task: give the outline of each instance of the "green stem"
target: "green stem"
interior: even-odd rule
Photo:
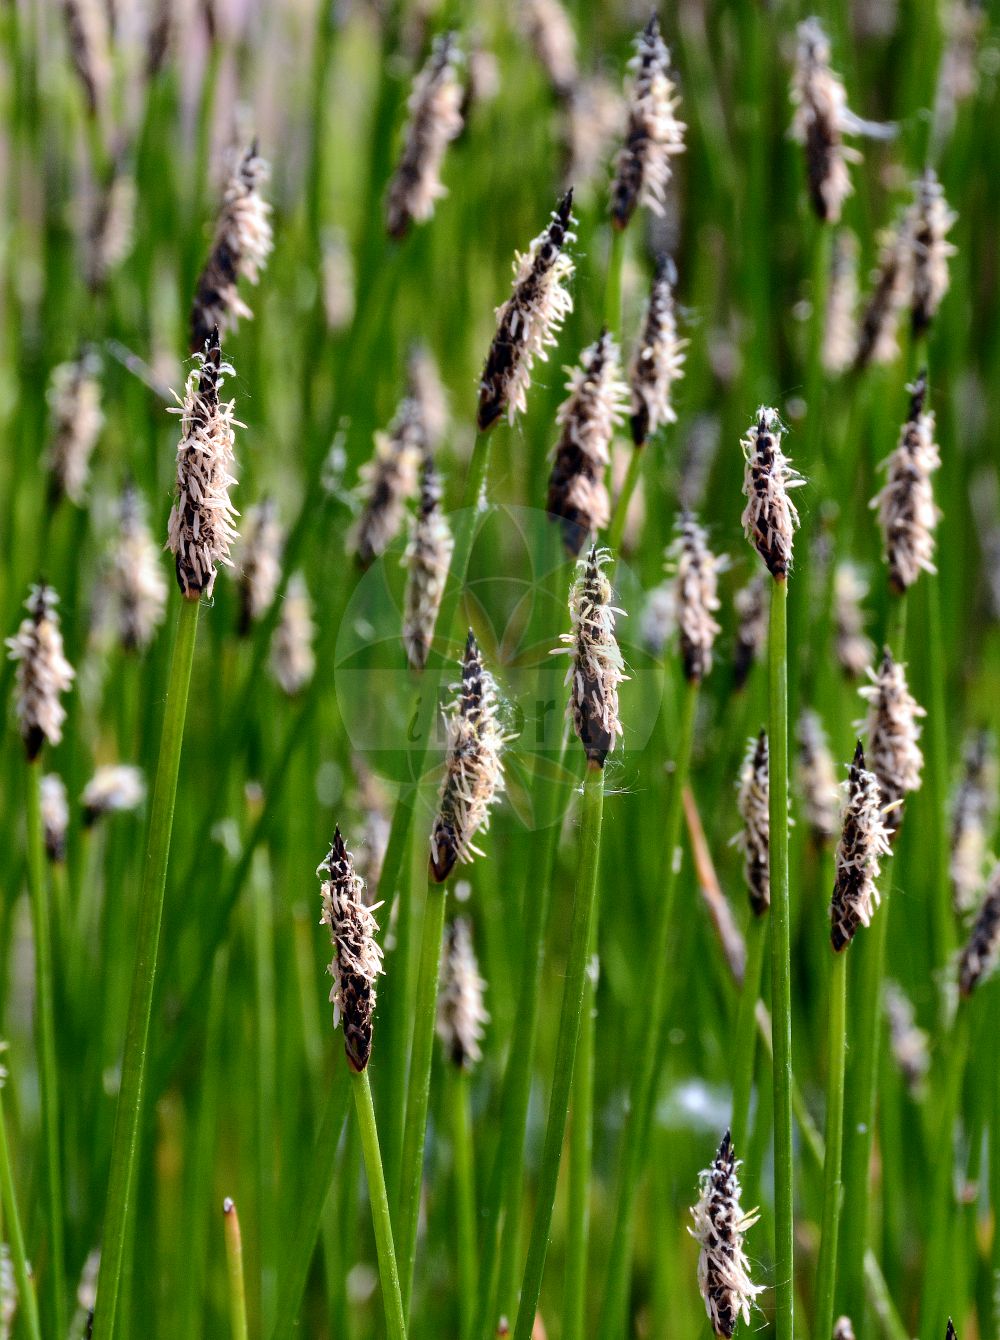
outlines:
[[[405,1315],[409,1314],[415,1262],[417,1233],[436,1014],[438,984],[446,898],[444,886],[429,884],[426,897],[415,1003],[412,1051],[407,1095],[397,1235],[400,1243],[401,1284]]]
[[[6,1219],[5,1229],[10,1248],[12,1265],[17,1286],[20,1311],[30,1340],[41,1340],[41,1331],[34,1285],[29,1273],[22,1226],[16,1198],[5,1119],[2,1103],[2,1085],[0,1085],[0,1194]]]
[[[839,1218],[842,1193],[841,1171],[844,1111],[844,1082],[846,1041],[847,953],[841,952],[835,955],[830,982],[827,1092],[822,1233],[818,1268],[815,1336],[832,1336],[833,1327]]]
[[[531,1340],[547,1250],[567,1117],[583,1002],[591,933],[596,902],[604,797],[604,773],[598,765],[588,764],[584,787],[580,842],[580,859],[550,1101],[533,1225],[513,1340]]]
[[[608,267],[606,277],[604,308],[604,326],[613,334],[619,331],[621,323],[622,293],[622,275],[625,247],[625,231],[612,225],[609,249]]]
[[[596,982],[593,966],[597,939],[597,908],[591,935],[589,961],[585,982],[580,1035],[573,1077],[569,1151],[569,1185],[565,1277],[565,1296],[562,1333],[566,1340],[583,1340],[585,1332],[587,1264],[593,1135],[593,1121]]]
[[[368,1074],[366,1070],[359,1073],[352,1071],[352,1084],[366,1170],[379,1265],[387,1334],[390,1340],[405,1340],[406,1327],[391,1225],[387,1192],[380,1155],[374,1109]]]
[[[616,502],[608,533],[607,545],[615,555],[620,554],[630,504],[641,474],[644,457],[644,447],[633,447],[626,475]]]
[[[735,1148],[739,1150],[747,1148],[749,1133],[749,1116],[756,1050],[756,1009],[759,996],[768,923],[767,916],[752,915],[747,931],[744,977],[736,1020],[733,1059],[734,1074],[731,1125],[731,1133]]]
[[[200,603],[186,600],[180,606],[151,810],[148,844],[140,898],[140,917],[136,935],[136,953],[113,1138],[93,1340],[113,1340],[128,1217],[137,1159],[148,1042],[157,956],[179,769]]]
[[[41,764],[36,761],[28,766],[27,787],[27,827],[29,884],[35,949],[36,1044],[38,1048],[42,1128],[45,1152],[47,1212],[51,1271],[51,1319],[57,1335],[65,1334],[65,1270],[62,1172],[59,1124],[58,1063],[57,1059],[54,996],[54,965],[45,874],[44,838],[40,798]]]
[[[603,1336],[625,1334],[625,1318],[632,1244],[634,1205],[643,1166],[657,1067],[665,1024],[663,1017],[677,872],[676,853],[680,837],[683,806],[683,793],[689,769],[699,693],[698,682],[690,682],[686,687],[676,762],[669,795],[664,828],[665,873],[662,895],[658,902],[656,923],[652,930],[651,954],[642,996],[643,1001],[642,1024],[623,1133],[617,1204],[607,1278],[598,1333]]]
[[[772,996],[774,1054],[774,1188],[775,1210],[775,1321],[778,1340],[793,1340],[794,1286],[793,1192],[794,1178],[791,1089],[792,1085],[788,815],[787,585],[784,579],[774,581],[770,613],[769,644],[769,853],[770,857]]]
[[[223,1204],[223,1208],[231,1325],[233,1340],[247,1340],[248,1334],[242,1244],[240,1225],[235,1203],[228,1196]]]
[[[478,1275],[474,1162],[470,1123],[468,1077],[461,1067],[451,1067],[450,1103],[456,1211],[455,1229],[457,1244],[459,1307],[461,1340],[471,1340],[474,1334],[478,1288]]]

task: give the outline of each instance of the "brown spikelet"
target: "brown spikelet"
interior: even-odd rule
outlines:
[[[119,637],[125,651],[141,651],[148,647],[164,617],[168,591],[161,565],[161,554],[150,533],[146,520],[144,500],[134,485],[128,484],[123,492],[119,512],[119,533],[113,556],[111,583],[117,606]]]
[[[754,574],[750,582],[735,594],[734,603],[738,623],[733,666],[733,687],[738,691],[744,688],[754,665],[760,658],[767,636],[768,611],[765,579],[760,572]]]
[[[433,215],[435,201],[448,194],[440,179],[440,171],[447,146],[461,132],[463,92],[457,76],[457,65],[460,58],[455,34],[449,33],[436,38],[428,61],[416,79],[408,104],[410,118],[405,132],[404,147],[386,196],[386,227],[390,236],[397,239],[405,236],[413,222],[422,223]]]
[[[855,1340],[855,1332],[850,1318],[846,1315],[838,1318],[834,1324],[833,1335],[833,1340]]]
[[[798,724],[799,756],[798,769],[806,819],[816,842],[825,843],[837,832],[839,813],[839,792],[834,765],[820,717],[813,709],[805,709],[800,716]]]
[[[956,254],[956,248],[946,238],[957,217],[945,200],[942,188],[933,169],[928,167],[915,185],[915,201],[908,214],[908,226],[912,255],[912,328],[915,335],[922,335],[928,330],[950,283],[948,264],[950,257]]]
[[[426,665],[447,580],[454,544],[452,533],[441,507],[441,483],[432,456],[427,452],[423,465],[420,508],[403,561],[408,573],[404,596],[403,641],[410,667],[422,670]]]
[[[348,538],[348,549],[354,552],[360,565],[367,568],[386,549],[399,533],[404,521],[406,500],[416,491],[419,465],[425,454],[427,442],[424,423],[418,403],[407,397],[400,404],[388,431],[375,434],[375,454],[361,470],[364,498],[361,512]]]
[[[620,230],[626,228],[638,205],[643,204],[659,216],[664,212],[666,188],[672,174],[672,157],[684,151],[684,125],[676,116],[679,99],[669,75],[670,53],[661,36],[658,18],[654,13],[635,41],[636,52],[629,64],[631,79],[628,91],[628,118],[624,145],[618,157],[611,193],[611,217],[613,226]]]
[[[383,971],[381,949],[374,938],[379,930],[372,911],[365,903],[363,883],[356,873],[352,856],[345,845],[338,825],[329,855],[316,871],[321,881],[322,910],[321,923],[328,925],[334,948],[334,957],[329,969],[334,981],[330,997],[334,1005],[334,1027],[343,1024],[346,1056],[353,1070],[363,1072],[369,1064],[372,1048],[377,976]]]
[[[567,710],[590,763],[602,768],[622,731],[619,715],[618,686],[626,680],[623,660],[615,635],[615,616],[622,612],[611,604],[613,593],[611,582],[603,569],[611,560],[610,551],[592,546],[588,555],[577,562],[577,576],[569,598],[573,631],[560,637],[564,645],[556,653],[568,653],[573,659],[565,681],[572,688]]]
[[[878,671],[869,670],[870,684],[858,691],[868,702],[867,727],[869,765],[878,779],[885,822],[891,842],[902,824],[904,796],[920,787],[923,758],[918,742],[921,732],[918,719],[926,714],[908,691],[904,667],[895,661],[887,647]]]
[[[57,609],[58,597],[55,591],[44,582],[32,587],[25,605],[29,616],[22,621],[16,634],[6,640],[10,660],[16,662],[16,713],[28,760],[33,761],[38,757],[45,742],[55,745],[61,741],[66,713],[59,698],[70,689],[75,673],[65,656]]]
[[[998,771],[994,741],[987,731],[979,731],[967,744],[964,752],[962,777],[954,797],[951,814],[950,867],[953,895],[953,905],[958,916],[966,916],[973,910],[982,888],[988,843],[995,827],[998,805]]]
[[[884,364],[894,362],[899,352],[897,337],[901,310],[907,303],[911,290],[911,249],[907,243],[904,228],[898,225],[887,230],[882,236],[880,256],[871,295],[863,311],[853,363],[855,370],[861,370],[871,363]]]
[[[793,468],[781,449],[782,427],[776,410],[762,406],[758,411],[756,424],[751,425],[741,443],[745,461],[743,492],[748,501],[742,516],[743,531],[757,549],[768,570],[776,580],[785,580],[791,567],[794,529],[799,525],[798,513],[788,494],[790,489],[802,486],[805,482]]]
[[[845,786],[845,800],[842,819],[842,833],[836,853],[836,876],[831,905],[831,943],[835,952],[840,952],[850,943],[860,926],[868,926],[879,901],[877,885],[881,857],[890,852],[889,835],[882,818],[880,788],[876,776],[866,769],[863,748],[859,739]]]
[[[483,995],[486,985],[480,974],[472,942],[471,928],[467,919],[459,917],[452,922],[446,932],[438,1001],[437,1030],[451,1063],[463,1070],[470,1071],[481,1058],[481,1042],[485,1025],[490,1020],[483,1003]]]
[[[720,628],[713,615],[721,606],[717,595],[718,573],[723,565],[708,547],[706,532],[691,513],[683,512],[678,521],[677,534],[668,553],[674,572],[674,610],[678,628],[683,671],[687,682],[701,682],[711,671],[713,646]]]
[[[753,1285],[744,1248],[744,1235],[759,1219],[757,1211],[744,1212],[740,1205],[739,1161],[735,1157],[730,1132],[726,1130],[712,1165],[700,1174],[700,1199],[692,1209],[693,1227],[689,1231],[699,1244],[698,1281],[708,1317],[715,1335],[731,1340],[740,1319],[749,1325],[751,1309],[764,1286]]]
[[[961,953],[959,963],[959,988],[964,997],[969,997],[982,979],[992,972],[1000,955],[1000,864],[990,877],[985,894],[968,939]]]
[[[752,910],[755,916],[762,916],[770,907],[769,855],[769,754],[767,733],[762,729],[756,738],[750,739],[740,774],[737,803],[744,826],[734,840],[744,855],[744,875],[747,886]]]
[[[794,137],[805,146],[807,175],[810,198],[817,216],[825,222],[839,222],[844,200],[853,192],[846,165],[850,161],[859,161],[860,155],[843,144],[843,134],[850,124],[845,89],[839,77],[830,68],[830,44],[820,22],[813,17],[799,24],[796,63],[791,94],[795,109],[792,130]]]
[[[921,571],[934,572],[935,529],[940,515],[934,501],[931,476],[940,467],[940,454],[934,439],[934,414],[923,412],[927,389],[927,378],[925,370],[908,389],[911,395],[909,418],[902,428],[899,444],[883,464],[887,476],[885,485],[870,505],[877,513],[892,591],[901,594],[915,583]]]
[[[661,256],[657,265],[643,327],[629,371],[631,395],[631,427],[634,444],[639,447],[662,425],[676,422],[677,416],[672,404],[672,387],[683,375],[684,351],[689,341],[678,338],[673,291],[677,281],[676,267],[669,257]]]
[[[239,633],[243,638],[249,634],[253,625],[268,612],[281,579],[281,555],[284,539],[283,529],[278,519],[276,504],[270,496],[264,496],[257,505],[250,508],[246,514],[238,567],[240,603]]]

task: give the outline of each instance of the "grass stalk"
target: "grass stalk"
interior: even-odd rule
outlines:
[[[612,334],[620,333],[622,305],[622,277],[625,249],[625,230],[612,226],[610,239],[604,303],[604,325]],[[613,552],[618,553],[617,548],[613,546]]]
[[[406,1327],[391,1225],[387,1191],[380,1154],[373,1102],[367,1070],[350,1073],[366,1171],[375,1235],[388,1340],[405,1340]]]
[[[833,1327],[839,1218],[842,1195],[841,1173],[844,1111],[844,1084],[846,1043],[847,953],[842,951],[834,956],[830,984],[828,1043],[828,1061],[822,1231],[817,1278],[815,1336],[831,1336]]]
[[[37,1301],[33,1282],[29,1272],[22,1224],[16,1198],[2,1097],[2,1085],[0,1085],[0,1191],[5,1219],[5,1234],[10,1247],[11,1261],[18,1292],[20,1314],[29,1340],[41,1340],[41,1331]]]
[[[746,957],[743,983],[737,1013],[733,1054],[734,1067],[731,1130],[735,1148],[747,1148],[749,1133],[749,1118],[756,1052],[756,1012],[759,997],[768,924],[768,917],[751,914],[746,940]]]
[[[45,1153],[45,1193],[51,1277],[51,1323],[59,1336],[65,1333],[65,1276],[62,1161],[59,1116],[59,1071],[56,1044],[53,947],[46,885],[44,843],[40,795],[41,763],[37,760],[27,765],[27,829],[29,886],[35,949],[35,985],[36,1041],[39,1060],[41,1119]]]
[[[616,501],[608,533],[607,543],[612,552],[616,554],[620,553],[627,519],[628,510],[636,487],[640,478],[644,459],[645,447],[633,447],[624,481]]]
[[[588,763],[584,785],[580,843],[580,859],[574,903],[570,945],[565,976],[556,1054],[534,1218],[513,1340],[530,1340],[540,1293],[566,1126],[583,1002],[597,890],[604,793],[604,776],[601,767]]]
[[[180,606],[165,708],[140,899],[140,917],[136,935],[136,953],[113,1138],[93,1340],[113,1340],[127,1226],[137,1157],[157,956],[179,769],[200,603],[184,599]]]
[[[594,1062],[596,1019],[596,993],[597,975],[595,961],[597,937],[597,909],[592,933],[588,969],[585,980],[581,1025],[572,1085],[569,1154],[569,1194],[567,1219],[563,1330],[564,1340],[583,1340],[585,1333],[587,1266],[590,1218],[590,1198],[593,1140]]]
[[[787,580],[776,578],[772,591],[769,634],[769,854],[770,858],[772,999],[774,1052],[773,1088],[774,1092],[775,1319],[777,1340],[792,1340],[794,1305],[794,1238],[793,1215],[794,1171],[792,1133],[791,977],[788,818]]]
[[[677,878],[676,851],[680,837],[683,807],[683,794],[689,769],[699,694],[699,684],[692,682],[686,685],[678,747],[664,827],[666,863],[662,895],[658,902],[656,920],[652,933],[648,974],[643,993],[643,1021],[628,1104],[628,1118],[623,1129],[621,1162],[613,1235],[599,1329],[600,1335],[623,1334],[631,1256],[634,1207],[642,1170],[656,1074],[656,1065],[665,1025],[663,1015],[667,980],[668,952]]]
[[[448,1099],[450,1112],[455,1198],[455,1238],[457,1246],[457,1281],[459,1298],[460,1340],[473,1340],[478,1292],[478,1270],[476,1224],[475,1168],[471,1130],[468,1074],[460,1067],[451,1067]]]
[[[231,1331],[233,1340],[247,1340],[248,1332],[242,1242],[239,1219],[234,1201],[227,1196],[223,1204],[224,1228],[228,1278]]]

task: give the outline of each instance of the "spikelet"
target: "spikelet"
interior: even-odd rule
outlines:
[[[470,924],[460,916],[452,922],[446,932],[438,1001],[437,1030],[449,1059],[459,1069],[469,1071],[481,1058],[481,1042],[485,1026],[489,1019],[482,1000],[486,984],[480,975],[472,941]]]
[[[612,558],[610,551],[592,546],[587,557],[577,561],[577,575],[570,596],[572,632],[560,636],[563,647],[555,649],[554,654],[569,654],[572,659],[565,683],[572,686],[567,711],[590,764],[602,767],[623,732],[619,717],[618,686],[627,679],[622,656],[615,635],[615,615],[625,613],[611,604],[613,593],[612,584],[604,569]]]
[[[560,521],[565,545],[569,553],[577,556],[591,534],[607,525],[611,513],[605,478],[610,459],[610,446],[615,427],[624,418],[624,400],[628,391],[621,379],[617,345],[606,330],[596,342],[582,352],[579,367],[571,369],[567,388],[570,393],[557,412],[557,421],[563,429],[556,448],[549,482],[546,508],[549,516]]]
[[[119,638],[125,651],[143,651],[149,646],[164,617],[168,592],[167,583],[160,565],[160,554],[147,525],[143,497],[131,483],[123,491],[120,506],[119,533],[112,560],[111,582],[117,607]]]
[[[895,1062],[906,1082],[910,1093],[915,1099],[922,1096],[925,1081],[930,1069],[930,1060],[927,1032],[916,1025],[913,1005],[895,982],[887,981],[883,993],[883,1004],[889,1027],[890,1046]]]
[[[67,833],[69,824],[69,811],[66,787],[61,777],[57,774],[47,774],[42,777],[40,785],[40,804],[46,852],[49,860],[55,864],[65,861]]]
[[[754,664],[759,660],[766,642],[768,621],[767,588],[763,574],[757,571],[746,586],[737,591],[733,602],[738,621],[733,669],[734,688],[738,691],[744,689]]]
[[[368,567],[398,535],[403,524],[406,502],[416,491],[419,464],[426,449],[426,433],[417,403],[407,397],[400,404],[388,431],[375,433],[375,455],[361,470],[364,500],[361,512],[348,538],[348,547],[362,567]]]
[[[294,572],[290,578],[282,604],[279,619],[272,636],[270,652],[270,667],[273,677],[286,695],[295,696],[308,686],[315,672],[316,660],[313,645],[317,628],[312,620],[313,606],[302,572]]]
[[[573,184],[578,198],[589,196],[599,178],[603,188],[605,169],[608,155],[619,134],[624,117],[624,105],[619,91],[605,78],[599,75],[580,79],[572,86],[565,100],[563,127],[564,180],[567,185]]]
[[[101,817],[107,814],[135,810],[143,803],[146,793],[146,784],[142,771],[137,767],[125,765],[110,765],[98,768],[94,775],[87,784],[81,796],[85,825],[91,826]]]
[[[945,1340],[957,1340],[957,1334],[951,1317],[949,1317],[947,1321],[946,1334]]]
[[[567,99],[578,85],[578,70],[576,54],[576,37],[569,17],[559,0],[522,0],[520,11],[522,26],[526,36],[545,72],[554,93],[561,99]]]
[[[198,281],[191,314],[191,350],[197,354],[217,327],[221,337],[235,330],[241,318],[251,318],[253,313],[238,293],[238,281],[242,278],[256,285],[272,248],[271,207],[259,193],[269,174],[269,164],[258,155],[256,139],[246,152],[227,183],[210,253]]]
[[[448,522],[441,508],[441,484],[433,459],[428,452],[423,462],[420,510],[414,522],[403,562],[407,570],[403,617],[403,640],[409,664],[413,669],[422,670],[426,665],[450,566],[454,542]]]
[[[810,197],[817,216],[825,222],[839,223],[844,200],[853,192],[846,163],[860,161],[860,153],[843,145],[843,133],[854,128],[853,119],[848,111],[845,89],[840,79],[830,68],[830,44],[820,22],[813,17],[799,24],[796,62],[792,85],[791,97],[795,110],[792,126],[793,137],[805,146],[807,175]]]
[[[99,289],[111,274],[132,251],[136,198],[136,185],[132,176],[124,167],[116,165],[109,179],[99,192],[87,230],[87,282],[92,289]]]
[[[850,1318],[846,1315],[838,1318],[835,1322],[833,1330],[833,1340],[855,1340],[855,1332]]]
[[[907,388],[911,395],[909,417],[902,429],[898,446],[883,464],[887,477],[884,487],[870,504],[877,512],[891,589],[900,595],[916,581],[921,571],[934,572],[934,533],[940,515],[934,501],[931,476],[940,466],[940,453],[934,438],[934,414],[923,412],[927,388],[926,373],[921,373],[915,384]]]
[[[858,691],[868,702],[866,729],[869,743],[868,756],[871,768],[878,780],[889,839],[893,841],[902,821],[904,796],[920,787],[923,758],[918,743],[921,731],[918,719],[926,714],[909,693],[903,666],[895,662],[887,647],[878,671],[868,670],[872,682]]]
[[[75,671],[65,658],[57,610],[58,596],[51,587],[42,583],[31,587],[25,606],[29,617],[23,620],[16,634],[6,640],[10,660],[16,661],[16,715],[29,762],[37,758],[45,741],[57,746],[61,739],[66,714],[59,697],[70,690]]]
[[[281,557],[284,541],[284,531],[278,519],[276,506],[272,498],[264,496],[259,503],[248,510],[245,520],[238,566],[238,576],[240,600],[239,634],[246,637],[254,623],[261,619],[269,610],[281,579]]]
[[[821,843],[825,843],[837,833],[840,805],[840,789],[837,783],[834,765],[820,717],[812,709],[804,709],[798,721],[799,759],[799,777],[804,803],[806,820],[813,835]]]
[[[842,818],[842,831],[836,854],[836,875],[831,904],[831,943],[835,952],[840,952],[850,943],[860,926],[867,927],[880,900],[876,882],[880,872],[880,858],[890,853],[890,837],[882,816],[880,786],[876,774],[866,769],[863,748],[859,740],[844,788],[845,796]]]
[[[417,341],[409,349],[406,362],[407,394],[422,424],[426,446],[430,450],[436,450],[447,433],[450,416],[447,393],[443,384],[437,363],[430,349],[423,342]]]
[[[100,0],[63,0],[63,11],[66,24],[69,50],[73,65],[82,86],[88,111],[91,117],[96,117],[104,107],[111,78],[111,66],[107,17]]]
[[[781,448],[782,427],[776,410],[761,406],[757,413],[757,423],[748,429],[746,437],[741,441],[745,462],[743,491],[748,501],[741,518],[745,535],[755,546],[772,576],[777,580],[785,580],[791,565],[794,529],[799,525],[798,513],[787,492],[793,488],[802,486],[805,482],[792,467]]]
[[[510,422],[524,409],[535,357],[545,361],[567,314],[572,310],[572,299],[566,285],[573,272],[573,261],[563,248],[576,237],[571,230],[572,189],[565,194],[543,232],[532,241],[526,254],[516,253],[514,264],[515,281],[511,297],[497,311],[497,326],[480,381],[477,426],[482,433],[492,427],[506,411]]]
[[[53,477],[53,493],[55,497],[66,495],[73,503],[80,505],[84,502],[91,457],[104,424],[99,380],[100,362],[94,352],[85,352],[77,360],[60,364],[53,369],[47,395],[51,418],[51,437],[46,460]]]
[[[453,686],[460,691],[447,717],[447,741],[445,773],[440,789],[438,810],[430,840],[430,873],[439,884],[446,880],[457,862],[470,862],[482,852],[473,844],[477,833],[488,828],[491,807],[496,803],[503,788],[502,750],[506,739],[499,718],[497,689],[493,677],[485,667],[476,639],[470,629],[464,655],[461,686]]]
[[[688,682],[700,682],[711,672],[713,644],[720,628],[713,615],[721,607],[717,592],[718,574],[725,564],[708,549],[707,532],[689,512],[683,512],[678,521],[677,534],[668,552],[674,571],[674,606],[679,633],[680,650],[684,676]]]
[[[408,103],[409,119],[405,132],[403,152],[389,185],[386,200],[386,224],[389,235],[397,239],[405,236],[413,222],[423,223],[433,215],[435,201],[448,194],[440,179],[440,172],[447,146],[461,132],[463,92],[457,76],[457,67],[461,58],[454,33],[449,33],[435,39],[429,59],[416,78]]]
[[[873,290],[862,315],[853,365],[857,371],[871,364],[889,364],[899,355],[898,334],[900,313],[909,300],[912,288],[912,249],[908,244],[904,227],[895,226],[882,233],[879,262],[873,278]]]
[[[346,1055],[352,1069],[359,1073],[366,1069],[371,1057],[377,976],[383,972],[382,951],[375,938],[379,929],[371,908],[365,904],[363,883],[356,873],[352,856],[345,845],[338,826],[328,855],[316,872],[321,881],[322,913],[319,924],[328,925],[334,948],[334,957],[329,968],[334,983],[330,996],[334,1009],[334,1027],[343,1025]]]
[[[664,213],[666,188],[672,175],[672,157],[683,152],[685,126],[676,116],[679,99],[669,75],[670,53],[661,36],[658,19],[655,13],[635,41],[636,53],[629,63],[631,78],[627,92],[628,114],[625,142],[619,155],[611,191],[611,216],[614,227],[621,230],[627,226],[637,206],[643,204],[658,216]]]
[[[663,425],[676,422],[677,416],[672,404],[672,387],[683,375],[684,351],[689,341],[678,338],[673,289],[677,281],[676,267],[669,257],[661,256],[658,262],[641,335],[629,371],[631,395],[631,427],[634,444],[640,446]]]
[[[969,997],[983,978],[992,973],[1000,956],[1000,865],[996,865],[989,878],[984,895],[967,941],[961,952],[959,960],[959,986],[962,996]]]
[[[195,366],[188,375],[183,403],[171,412],[181,414],[182,435],[177,450],[177,496],[169,517],[167,547],[174,553],[178,584],[185,598],[191,600],[213,594],[218,563],[231,567],[230,547],[238,537],[233,523],[238,515],[230,500],[229,489],[237,482],[230,473],[234,465],[234,428],[241,425],[234,417],[234,401],[222,402],[219,395],[226,375],[234,375],[234,368],[222,359],[218,330],[213,330],[202,354],[195,354]]]
[[[17,1314],[19,1298],[15,1275],[8,1244],[4,1241],[0,1246],[0,1340],[10,1340]]]
[[[767,733],[762,729],[756,738],[751,737],[739,776],[737,800],[738,811],[743,821],[743,827],[733,840],[744,855],[744,875],[747,886],[752,910],[755,916],[762,916],[770,907],[769,854],[769,754]]]
[[[831,260],[826,310],[824,316],[821,357],[824,369],[831,374],[841,374],[851,366],[856,350],[856,312],[858,300],[858,244],[855,235],[848,228],[839,228],[835,234]]]
[[[908,235],[912,251],[912,326],[914,335],[926,333],[950,284],[948,261],[956,252],[955,246],[947,240],[947,234],[957,218],[946,202],[942,188],[932,168],[928,167],[915,185],[915,200],[908,214]]]
[[[700,1199],[691,1211],[694,1225],[689,1231],[699,1244],[698,1283],[714,1333],[729,1340],[733,1335],[740,1319],[749,1325],[751,1309],[764,1287],[752,1283],[744,1247],[744,1235],[759,1219],[757,1211],[744,1212],[739,1204],[741,1191],[738,1175],[740,1161],[736,1159],[730,1133],[727,1129],[712,1165],[700,1174]]]
[[[973,910],[982,888],[988,843],[995,826],[997,815],[998,770],[993,741],[987,732],[981,731],[969,741],[964,752],[963,775],[954,797],[951,816],[950,869],[953,894],[953,905],[958,916],[966,916]]]
[[[845,674],[852,679],[860,677],[873,662],[875,653],[874,645],[864,632],[865,616],[861,603],[868,593],[868,588],[855,565],[848,561],[837,564],[834,575],[834,641],[836,657]]]

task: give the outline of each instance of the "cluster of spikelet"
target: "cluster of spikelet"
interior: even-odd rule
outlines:
[[[699,1245],[698,1280],[708,1317],[715,1335],[730,1340],[740,1319],[749,1324],[751,1310],[764,1287],[753,1284],[744,1247],[744,1235],[759,1219],[757,1211],[744,1212],[740,1204],[739,1161],[735,1156],[730,1133],[726,1130],[713,1163],[700,1176],[700,1199],[692,1209],[693,1228],[689,1230]]]
[[[363,882],[355,872],[353,860],[337,826],[329,854],[317,870],[321,883],[322,911],[320,922],[328,926],[335,954],[329,969],[334,982],[330,997],[334,1007],[334,1027],[343,1025],[346,1055],[351,1066],[358,1073],[365,1070],[371,1057],[377,976],[383,971],[382,951],[375,938],[378,928],[373,912],[365,903]]]
[[[560,637],[565,646],[556,650],[570,655],[572,660],[565,682],[572,687],[567,710],[590,764],[602,767],[623,731],[619,716],[618,687],[626,678],[623,660],[615,634],[615,617],[623,612],[612,605],[612,584],[604,569],[611,560],[610,551],[593,546],[586,558],[578,561],[576,579],[570,597],[572,631]]]

